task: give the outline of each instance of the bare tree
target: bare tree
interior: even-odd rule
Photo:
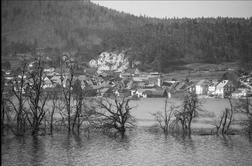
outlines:
[[[59,101],[58,99],[56,103],[56,108],[57,112],[61,117],[61,119],[56,121],[55,123],[57,122],[61,123],[59,124],[60,126],[60,130],[62,126],[65,126],[66,128],[67,124],[65,122],[65,117],[67,117],[67,115],[65,111],[66,106],[65,103],[64,99],[60,98],[59,97]]]
[[[69,134],[71,131],[71,105],[72,93],[74,81],[74,72],[75,64],[72,63],[70,59],[72,55],[73,54],[69,53],[70,58],[65,60],[65,64],[68,70],[68,78],[66,80],[66,83],[64,88],[63,81],[63,72],[61,72],[61,74],[62,80],[61,78],[61,83],[63,90],[64,99],[66,107],[67,115],[67,121],[68,123],[67,126]],[[64,77],[66,78],[66,76]],[[62,66],[61,67],[62,69]]]
[[[59,99],[59,88],[55,87],[57,88],[52,89],[54,90],[50,92],[49,95],[49,99],[50,99],[52,103],[51,108],[49,112],[50,120],[50,131],[51,135],[53,133],[53,129],[54,117],[55,111],[57,107],[57,103]]]
[[[173,121],[172,122],[172,117],[174,117],[174,114],[176,110],[174,110],[178,108],[178,106],[173,106],[175,105],[171,103],[169,111],[167,107],[168,103],[168,98],[166,98],[165,101],[165,107],[163,112],[161,111],[151,114],[153,115],[155,119],[158,123],[160,127],[163,131],[163,132],[167,134],[169,130],[172,126],[173,125],[171,125]]]
[[[44,81],[43,68],[41,59],[38,59],[35,64],[34,68],[29,72],[29,76],[28,78],[29,80],[27,88],[27,95],[29,99],[30,111],[31,112],[26,112],[27,116],[27,119],[32,129],[32,135],[37,135],[39,131],[41,123],[45,116],[46,112],[44,108],[46,102],[48,97],[48,95],[45,95],[43,89]]]
[[[131,109],[133,108],[129,106],[130,99],[129,98],[121,97],[123,98],[117,97],[112,98],[100,98],[100,100],[96,100],[99,108],[96,109],[96,114],[98,117],[98,119],[101,118],[101,127],[105,128],[106,129],[116,129],[123,137],[125,134],[126,129],[134,126],[134,119],[130,112]]]
[[[229,130],[230,130],[230,126],[233,120],[233,114],[234,116],[235,109],[232,102],[231,98],[228,98],[229,103],[230,107],[231,108],[225,108],[225,109],[219,118],[219,120],[216,120],[215,124],[214,124],[216,128],[216,133],[217,135],[221,132],[222,135],[227,134],[228,134]]]
[[[17,100],[17,104],[14,103],[11,97],[7,98],[9,99],[6,98],[6,100],[11,107],[15,112],[16,116],[16,129],[11,131],[15,131],[14,135],[23,135],[25,132],[25,128],[26,118],[24,110],[24,104],[26,100],[24,96],[26,85],[27,64],[28,63],[24,62],[23,61],[22,66],[22,67],[18,69],[18,70],[15,74],[13,81],[11,83],[11,95],[13,95],[15,100],[16,98]]]
[[[5,100],[4,96],[5,88],[5,80],[3,70],[1,73],[1,136],[3,136],[4,132],[5,122],[4,124],[5,120]]]
[[[198,112],[200,109],[200,105],[197,96],[194,92],[187,92],[187,93],[184,98],[183,106],[181,110],[176,112],[175,115],[177,124],[179,121],[181,124],[183,133],[189,133],[187,134],[191,135],[191,125],[193,118],[197,117],[198,116]]]
[[[243,124],[245,126],[248,133],[248,134],[252,134],[252,105],[251,101],[252,99],[247,96],[246,97],[245,99],[240,99],[237,105],[236,106],[236,110],[241,113],[245,114],[247,116],[247,120],[244,121]]]
[[[226,133],[228,132],[231,124],[233,120],[234,108],[233,104],[230,97],[228,99],[230,107],[230,109],[228,109],[229,113],[229,120],[227,124]]]
[[[74,131],[74,127],[76,126],[77,128],[78,134],[80,129],[81,123],[81,117],[80,117],[81,115],[83,103],[82,104],[83,100],[83,89],[81,87],[81,83],[78,79],[74,82],[73,89],[73,93],[76,105],[76,109],[73,122],[72,125],[72,131]]]

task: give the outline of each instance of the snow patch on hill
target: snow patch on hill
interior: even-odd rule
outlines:
[[[89,66],[93,68],[97,68],[97,73],[99,74],[107,71],[122,72],[123,72],[129,68],[129,62],[127,57],[125,57],[125,53],[123,52],[118,53],[114,52],[102,52],[97,59],[93,59],[89,62]]]

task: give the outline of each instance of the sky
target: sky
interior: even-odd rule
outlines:
[[[152,0],[146,1],[140,0],[142,1],[135,1],[131,0],[129,1],[119,0],[115,1],[115,0],[111,1],[107,0],[93,0],[91,1],[102,6],[103,6],[135,15],[139,16],[140,15],[145,15],[151,17],[163,18],[165,17],[169,18],[176,17],[180,18],[185,17],[191,18],[202,17],[216,17],[220,16],[225,17],[252,17],[252,1],[193,1],[179,1],[181,0],[175,1],[169,1],[171,0],[163,1],[156,1]]]

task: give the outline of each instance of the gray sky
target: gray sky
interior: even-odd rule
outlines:
[[[93,0],[91,1],[100,5],[120,11],[124,11],[124,12],[133,14],[138,16],[140,15],[144,15],[152,17],[156,17],[160,18],[167,17],[187,17],[191,18],[200,17],[216,17],[220,16],[225,17],[252,17],[252,1],[187,1],[153,1],[155,0],[149,1],[132,1],[134,0],[128,1],[117,1],[99,0],[97,1]]]

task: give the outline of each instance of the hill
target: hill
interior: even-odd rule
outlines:
[[[106,8],[87,1],[39,1],[33,0],[29,1],[1,0],[2,8],[2,56],[7,56],[11,54],[29,52],[33,52],[36,47],[45,48],[51,56],[60,56],[62,51],[74,50],[79,61],[88,61],[93,58],[98,56],[102,51],[128,50],[127,55],[131,61],[137,60],[142,62],[141,70],[152,70],[166,72],[179,68],[179,66],[194,62],[205,63],[214,63],[238,61],[242,62],[242,66],[251,67],[252,61],[252,18],[203,18],[191,19],[187,18],[179,19],[174,18],[170,19],[161,19],[145,17],[138,17]]]

